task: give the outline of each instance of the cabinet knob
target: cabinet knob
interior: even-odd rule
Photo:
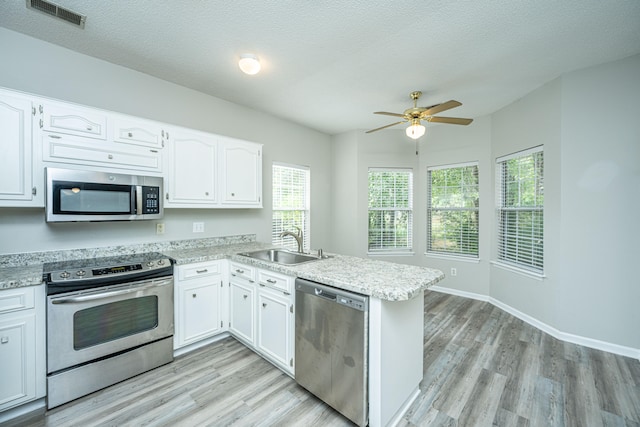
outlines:
[[[108,159],[111,159],[109,160],[113,159],[113,155],[111,154],[110,154],[108,155]]]
[[[195,298],[196,298],[196,293],[192,294],[192,297]]]
[[[235,193],[231,193],[231,196],[234,197],[235,195]]]
[[[0,338],[0,344],[5,344],[9,342],[9,337],[8,337],[5,336]]]
[[[267,304],[266,303],[262,303],[263,308],[266,308]]]
[[[243,295],[243,298],[246,299],[248,298],[248,295],[244,294],[246,295]]]
[[[92,129],[92,127],[91,126],[87,126],[86,129],[86,130],[91,131]]]
[[[209,192],[205,192],[205,195],[208,196],[209,194]]]
[[[133,136],[132,132],[128,132],[128,137],[132,137]]]

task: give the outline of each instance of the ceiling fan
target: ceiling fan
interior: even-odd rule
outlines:
[[[409,108],[402,113],[380,112],[374,112],[374,114],[385,115],[404,118],[403,120],[391,124],[367,131],[365,133],[371,133],[380,130],[403,123],[412,123],[406,130],[406,135],[413,139],[419,139],[425,132],[425,128],[421,123],[422,119],[428,122],[464,125],[469,125],[474,119],[446,117],[437,117],[433,115],[462,105],[460,102],[453,100],[427,107],[417,107],[417,100],[422,96],[422,91],[415,91],[410,94],[411,99],[415,102],[413,108]]]

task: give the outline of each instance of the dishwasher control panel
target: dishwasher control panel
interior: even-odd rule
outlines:
[[[363,311],[365,310],[365,305],[363,301],[357,300],[352,299],[338,294],[337,298],[337,302],[340,304],[354,308],[358,310]]]

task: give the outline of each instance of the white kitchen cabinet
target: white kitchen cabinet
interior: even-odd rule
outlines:
[[[42,132],[42,143],[43,153],[42,158],[47,166],[51,163],[63,163],[73,165],[93,166],[115,171],[125,169],[134,172],[161,172],[163,164],[161,151],[156,149],[98,141],[94,144],[87,144],[87,139],[74,136],[46,132]]]
[[[4,375],[0,383],[0,412],[45,396],[46,378],[45,366],[44,309],[44,285],[0,290],[0,364]]]
[[[260,289],[258,294],[257,305],[257,339],[256,346],[258,350],[291,372],[293,368],[292,342],[293,316],[293,305],[289,297],[280,292],[278,292],[268,289]]]
[[[213,336],[224,331],[226,300],[227,296],[224,291],[223,274],[223,261],[212,261],[181,266],[177,266],[174,301],[175,307],[175,323],[174,350]]]
[[[221,138],[219,142],[220,164],[220,192],[222,205],[249,207],[262,207],[262,145],[226,138]]]
[[[42,104],[39,108],[42,115],[40,125],[41,130],[104,140],[107,138],[107,114],[105,111],[68,104],[49,102]]]
[[[117,115],[112,115],[113,142],[137,145],[159,149],[163,148],[163,141],[164,131],[160,123],[145,120],[129,116]]]
[[[244,342],[250,345],[254,345],[255,341],[255,321],[254,317],[255,295],[255,286],[240,279],[231,278],[229,286],[229,331]]]
[[[211,207],[217,204],[217,181],[218,177],[217,154],[217,142],[215,136],[207,133],[175,128],[177,129],[170,129],[168,141],[169,147],[167,179],[165,186],[167,194],[165,208],[178,207]]]
[[[32,137],[32,118],[35,113],[35,107],[29,98],[16,95],[9,95],[0,91],[0,206],[43,206],[43,185],[34,185],[32,170],[32,156],[33,152]]]

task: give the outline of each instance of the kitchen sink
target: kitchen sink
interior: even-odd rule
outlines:
[[[257,251],[241,253],[239,255],[261,260],[286,265],[294,265],[314,261],[322,259],[316,256],[298,253],[286,250],[278,249],[267,249]]]

